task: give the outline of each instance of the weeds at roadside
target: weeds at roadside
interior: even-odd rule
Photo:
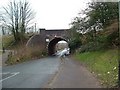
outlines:
[[[21,47],[20,45],[18,49],[17,47],[14,51],[15,52],[10,55],[9,56],[8,60],[6,62],[7,65],[11,65],[19,63],[30,60],[39,59],[47,55],[44,49],[45,48],[41,46],[31,47],[26,47],[25,45],[21,45]]]

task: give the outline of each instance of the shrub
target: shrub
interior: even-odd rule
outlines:
[[[8,64],[15,64],[21,62],[22,62],[33,59],[38,59],[46,55],[45,52],[46,54],[46,52],[42,46],[31,47],[27,47],[23,45],[24,46],[20,46],[18,49],[17,47],[15,51],[14,49],[14,53],[10,56],[6,62]]]
[[[78,38],[76,38],[74,39],[69,42],[69,46],[72,52],[76,51],[74,50],[80,47],[81,45],[81,40]]]
[[[86,44],[81,46],[79,50],[79,52],[83,52],[92,51],[96,51],[101,49],[105,49],[106,45],[105,43],[94,42],[90,42]]]
[[[109,35],[108,35],[107,39],[107,43],[112,46],[114,45],[115,46],[119,46],[119,42],[120,44],[119,39],[119,33],[118,32],[114,32],[112,33]]]

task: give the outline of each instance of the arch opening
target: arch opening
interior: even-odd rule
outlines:
[[[56,37],[50,41],[48,45],[48,55],[50,55],[50,56],[55,54],[56,50],[56,45],[59,41],[63,41],[67,42],[67,40],[63,38],[58,38]]]

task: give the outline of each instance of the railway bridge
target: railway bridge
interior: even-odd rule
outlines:
[[[28,41],[26,45],[29,47],[41,46],[45,48],[48,52],[49,55],[53,55],[55,52],[55,45],[60,41],[64,41],[68,42],[69,40],[68,36],[69,32],[68,33],[69,29],[46,29],[48,30],[44,29],[39,29],[39,34],[33,35]]]

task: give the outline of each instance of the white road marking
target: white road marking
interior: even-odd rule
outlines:
[[[0,73],[1,74],[7,74],[11,72],[3,72],[5,73]]]
[[[11,73],[9,74],[14,74],[10,76],[1,80],[0,81],[1,82],[10,78],[15,76],[21,72],[13,72],[15,73]]]

